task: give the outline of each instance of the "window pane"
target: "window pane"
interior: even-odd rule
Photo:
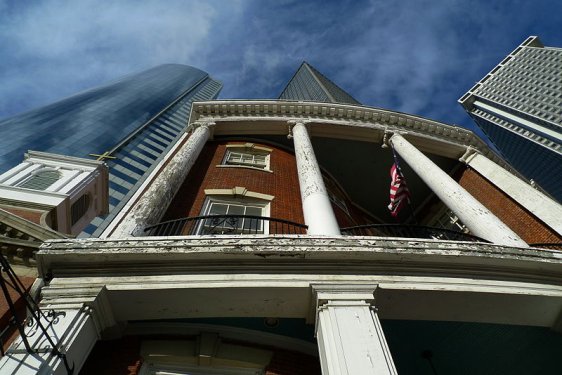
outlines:
[[[244,215],[245,213],[245,208],[244,206],[236,205],[229,205],[228,215]]]
[[[262,209],[259,207],[248,206],[247,208],[246,206],[246,215],[249,215],[262,216]]]
[[[208,214],[211,215],[222,215],[226,214],[228,209],[228,205],[227,204],[217,203],[213,202],[212,204],[211,202],[211,206]]]
[[[225,159],[224,163],[227,164],[241,165],[252,166],[261,168],[265,168],[267,165],[266,161],[268,155],[262,153],[258,154],[251,151],[241,152],[234,152],[229,150]]]
[[[245,217],[244,228],[246,232],[255,233],[263,233],[263,220],[261,219],[251,218]],[[246,209],[246,215],[253,216],[262,216],[262,210],[260,207],[248,206]]]

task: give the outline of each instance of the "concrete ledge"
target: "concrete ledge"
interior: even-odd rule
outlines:
[[[40,276],[80,276],[103,273],[108,275],[131,274],[147,275],[156,274],[201,273],[211,270],[229,273],[268,271],[277,273],[314,272],[337,274],[362,274],[366,273],[423,275],[457,277],[486,278],[554,283],[562,285],[562,251],[509,247],[488,244],[432,240],[362,237],[261,236],[191,236],[187,237],[153,237],[118,239],[95,239],[51,240],[42,245],[37,255]]]

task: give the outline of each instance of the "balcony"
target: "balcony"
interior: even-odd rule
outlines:
[[[260,216],[246,215],[207,215],[206,216],[188,217],[164,222],[145,228],[145,233],[150,236],[203,235],[240,234],[306,234],[307,230],[306,225],[293,222],[286,220]]]
[[[416,225],[392,224],[369,224],[365,225],[343,228],[341,230],[342,235],[353,236],[367,236],[388,237],[411,238],[431,239],[457,241],[476,242],[490,242],[481,238],[465,233],[447,229]]]
[[[299,234],[303,235],[307,233],[307,225],[293,222],[286,220],[268,217],[248,215],[205,215],[207,216],[188,217],[164,222],[145,228],[146,236],[178,236],[201,235],[228,235],[237,234],[244,235],[263,234],[267,235],[276,234]],[[489,242],[478,237],[464,233],[445,229],[414,225],[390,224],[370,224],[340,229],[343,236],[365,236],[411,238],[434,239],[443,240],[477,242]]]

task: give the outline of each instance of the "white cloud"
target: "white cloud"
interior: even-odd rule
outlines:
[[[0,1],[0,107],[0,118],[25,108],[34,107],[125,74],[136,72],[163,63],[183,63],[203,69],[224,83],[223,97],[275,97],[303,60],[309,61],[328,77],[365,104],[414,113],[444,121],[455,121],[460,111],[455,100],[526,36],[530,27],[537,28],[535,6],[516,0],[509,3],[469,2],[458,0],[439,2],[424,0],[406,0],[399,2],[354,0],[334,2],[256,0],[224,1],[135,1],[101,2],[92,0],[72,1],[51,0],[13,5]],[[540,25],[559,32],[554,11],[542,11]],[[523,26],[519,32],[514,31],[514,18]]]
[[[163,63],[184,63],[196,66],[204,65],[204,57],[212,46],[209,39],[213,31],[212,26],[220,12],[228,12],[230,7],[239,7],[237,3],[222,4],[202,2],[168,1],[129,2],[69,1],[52,0],[28,4],[0,17],[0,38],[3,42],[0,52],[0,79],[3,83],[0,88],[0,98],[8,98],[0,108],[0,113],[16,106],[19,111],[24,97],[22,87],[33,93],[32,105],[43,104],[82,89],[105,82],[116,77],[145,69]],[[10,100],[15,94],[17,99],[20,103]]]

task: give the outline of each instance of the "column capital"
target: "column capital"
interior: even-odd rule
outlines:
[[[345,285],[337,284],[311,284],[311,289],[314,297],[317,302],[318,307],[330,301],[343,301],[362,300],[371,303],[376,299],[374,295],[378,286],[377,284],[343,284]]]
[[[189,125],[188,130],[193,130],[193,131],[200,127],[205,127],[210,129],[212,127],[216,125],[216,124],[214,121],[205,119],[201,119],[194,122]]]
[[[472,159],[481,153],[476,149],[469,145],[466,149],[465,153],[458,160],[467,165],[468,165]]]
[[[310,123],[311,123],[311,121],[307,119],[291,119],[287,121],[287,124],[291,126],[296,126],[294,125],[301,124],[306,125]]]
[[[378,287],[378,284],[312,284],[310,285],[312,297],[309,315],[309,321],[310,323],[318,321],[318,313],[321,308],[327,304],[335,302],[345,305],[351,303],[372,306],[375,300],[375,293]]]
[[[304,125],[308,132],[308,126],[311,122],[310,120],[298,119],[292,119],[287,121],[288,127],[288,133],[287,138],[292,140],[293,136],[293,127],[300,124],[300,125]]]

